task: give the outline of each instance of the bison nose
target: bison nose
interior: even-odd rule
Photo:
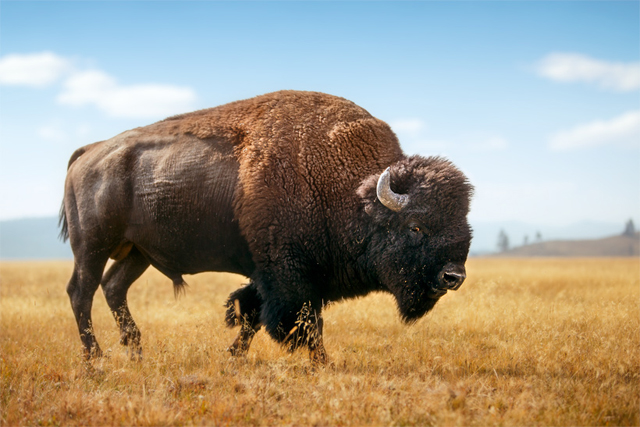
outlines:
[[[464,266],[458,264],[448,263],[443,269],[439,275],[439,284],[442,289],[446,289],[457,290],[462,284],[466,277],[466,272]]]

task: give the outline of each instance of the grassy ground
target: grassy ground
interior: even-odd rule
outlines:
[[[471,259],[467,266],[469,278],[458,292],[446,295],[431,313],[412,327],[401,324],[391,297],[379,294],[330,306],[325,313],[325,344],[334,364],[327,368],[312,368],[304,351],[289,355],[260,331],[247,357],[235,360],[224,351],[237,332],[223,327],[225,296],[244,280],[237,276],[210,273],[186,278],[190,286],[186,295],[175,301],[170,280],[150,270],[130,289],[130,308],[143,334],[144,360],[140,363],[131,362],[118,342],[118,332],[100,290],[96,295],[93,312],[96,335],[108,356],[89,367],[81,362],[80,342],[65,289],[72,265],[66,262],[0,263],[0,424],[9,425],[528,425],[639,425],[640,398],[640,262],[636,259]]]

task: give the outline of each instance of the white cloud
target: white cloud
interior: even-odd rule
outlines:
[[[537,72],[542,76],[558,82],[581,82],[594,83],[603,88],[624,92],[640,89],[640,62],[608,62],[594,59],[584,55],[572,53],[552,53],[543,58],[537,65]]]
[[[99,70],[92,70],[74,73],[65,81],[63,90],[58,97],[58,102],[64,105],[80,106],[93,105],[113,117],[148,118],[163,117],[193,109],[196,98],[195,92],[191,88],[169,85],[152,84],[120,85],[114,78]]]
[[[558,132],[550,138],[549,144],[549,148],[555,151],[564,151],[591,147],[612,144],[637,147],[640,142],[640,110],[628,112],[612,119],[606,121],[601,120],[579,125],[570,130]]]
[[[425,128],[425,123],[421,119],[411,118],[406,119],[400,119],[390,122],[390,125],[395,132],[402,133],[412,133],[414,134],[419,132]]]
[[[437,153],[441,153],[453,145],[446,141],[434,139],[430,136],[424,134],[427,127],[425,122],[421,119],[417,118],[401,118],[388,122],[394,132],[397,133],[403,148],[406,152],[412,154],[431,155]]]
[[[42,87],[52,84],[66,77],[62,90],[56,99],[61,105],[82,106],[92,105],[111,116],[133,118],[160,118],[194,109],[196,94],[191,88],[172,85],[150,84],[120,85],[115,78],[100,70],[75,70],[70,60],[50,52],[28,54],[11,54],[0,57],[0,84]],[[60,132],[56,133],[52,127],[44,127],[39,130],[40,137],[51,140],[60,139]]]
[[[509,142],[503,137],[499,135],[482,131],[474,132],[468,132],[442,138],[431,135],[427,131],[427,125],[423,120],[416,118],[406,118],[394,120],[389,123],[392,128],[398,135],[404,150],[408,153],[412,154],[431,155],[437,154],[444,155],[450,155],[452,151],[459,150],[482,152],[501,151],[509,148]]]
[[[37,87],[42,87],[53,83],[71,70],[71,61],[49,52],[41,52],[43,53],[25,54],[14,54],[6,55],[0,59],[0,84],[7,85],[17,85]]]

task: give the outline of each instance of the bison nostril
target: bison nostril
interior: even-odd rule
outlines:
[[[466,278],[466,274],[462,272],[447,271],[442,273],[441,280],[441,284],[443,288],[457,290]]]
[[[453,273],[445,273],[443,278],[446,283],[456,283],[461,280],[462,280],[462,278],[459,274]]]

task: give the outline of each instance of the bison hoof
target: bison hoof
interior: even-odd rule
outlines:
[[[330,364],[329,359],[324,348],[323,347],[310,350],[310,359],[313,365],[320,366],[327,366]]]
[[[143,358],[142,350],[142,346],[129,346],[125,349],[128,354],[131,361],[137,362],[141,362]]]
[[[90,350],[85,349],[83,353],[84,359],[88,361],[91,360],[98,359],[102,357],[103,357],[103,353],[99,346],[96,344],[92,346]]]
[[[227,350],[233,357],[241,357],[246,355],[247,353],[247,349],[245,349],[240,346],[233,345],[235,344],[235,343],[228,347]]]

